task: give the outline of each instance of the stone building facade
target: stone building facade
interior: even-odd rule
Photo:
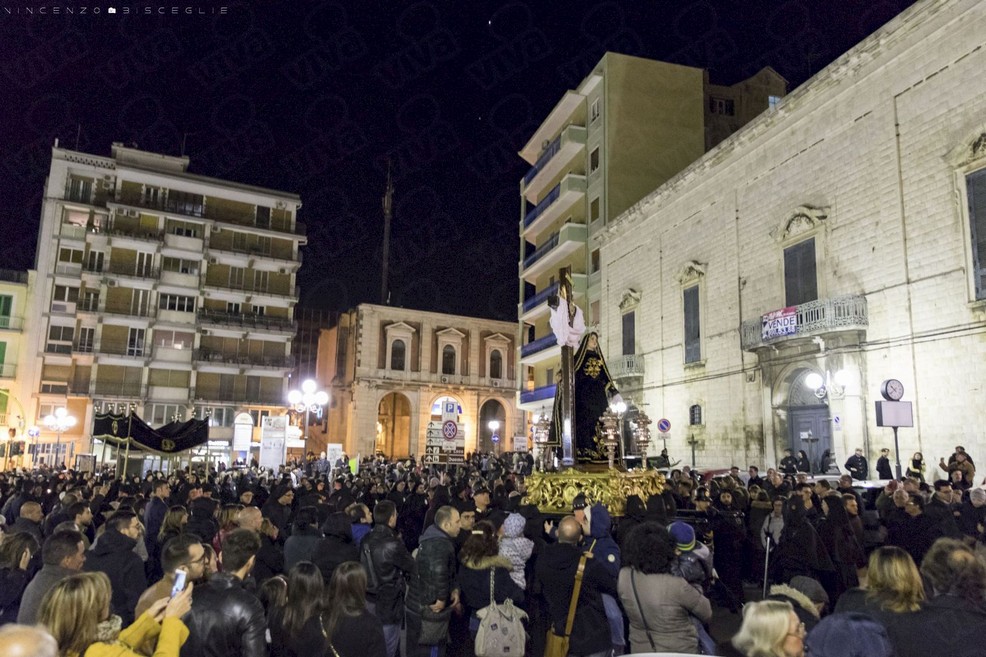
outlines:
[[[986,13],[978,0],[928,1],[914,5],[619,217],[598,236],[603,288],[601,327],[609,360],[632,354],[646,363],[641,376],[624,380],[648,415],[672,420],[667,442],[671,455],[689,462],[693,445],[699,467],[777,463],[784,448],[805,449],[816,463],[828,448],[841,466],[856,447],[863,447],[872,465],[881,447],[894,447],[891,429],[877,426],[875,407],[883,380],[899,379],[913,408],[913,428],[900,428],[900,450],[904,463],[917,450],[936,463],[959,443],[983,459],[984,412],[979,396],[986,382],[986,82]]]
[[[316,380],[331,396],[324,430],[311,433],[310,446],[317,451],[328,443],[341,443],[348,455],[380,453],[395,458],[424,454],[428,423],[441,421],[441,401],[448,398],[457,402],[459,430],[465,434],[465,452],[507,450],[513,447],[513,436],[527,436],[523,415],[516,407],[516,323],[368,304],[362,304],[340,316],[335,326],[321,331]],[[498,422],[499,445],[493,445],[490,421]]]

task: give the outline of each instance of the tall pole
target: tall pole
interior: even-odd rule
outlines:
[[[896,477],[899,481],[902,476],[902,469],[901,465],[899,448],[898,435],[898,426],[892,427],[894,436],[895,447],[896,467]]]
[[[560,395],[562,464],[565,468],[575,465],[575,459],[573,442],[574,420],[574,352],[571,346],[563,345],[561,349],[561,378],[560,389],[555,392]],[[571,269],[567,267],[559,270],[559,294],[565,298],[568,305],[568,323],[571,327],[574,321],[576,308],[571,281]]]
[[[382,273],[381,282],[380,303],[387,306],[389,302],[388,286],[390,239],[392,213],[393,191],[394,191],[391,173],[391,164],[388,159],[388,165],[387,184],[385,194],[382,201],[384,220],[384,232],[382,262]]]
[[[306,456],[309,449],[309,418],[310,406],[306,405],[305,412],[305,419],[304,442],[305,446],[304,450]]]

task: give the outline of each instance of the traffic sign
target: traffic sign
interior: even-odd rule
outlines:
[[[499,435],[495,433],[494,433],[491,438],[492,442],[494,443],[498,443],[500,439]]]
[[[443,436],[448,440],[454,440],[458,432],[458,424],[454,421],[450,420],[443,423],[442,430]]]
[[[660,433],[666,433],[670,431],[671,425],[670,420],[663,418],[658,421],[657,426]]]

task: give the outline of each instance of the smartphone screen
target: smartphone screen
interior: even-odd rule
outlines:
[[[175,578],[173,587],[171,591],[171,597],[173,598],[181,592],[185,587],[187,575],[187,571],[179,569],[175,571]]]

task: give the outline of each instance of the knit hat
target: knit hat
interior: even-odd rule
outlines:
[[[513,538],[522,536],[526,523],[526,519],[518,513],[510,513],[503,522],[504,536]]]
[[[578,493],[573,499],[572,507],[573,511],[577,510],[584,509],[590,506],[587,497],[582,493]]]
[[[970,491],[970,499],[973,501],[986,502],[986,489],[979,488],[975,488]]]
[[[791,579],[789,585],[803,594],[814,603],[829,603],[829,597],[827,593],[820,583],[815,579],[805,576],[796,576]]]
[[[688,523],[681,521],[675,521],[668,528],[669,533],[677,548],[682,551],[689,551],[695,548],[696,542],[694,529]]]
[[[804,642],[808,651],[814,657],[892,657],[895,653],[885,628],[870,616],[860,613],[850,612],[834,614],[822,619],[809,634]]]

